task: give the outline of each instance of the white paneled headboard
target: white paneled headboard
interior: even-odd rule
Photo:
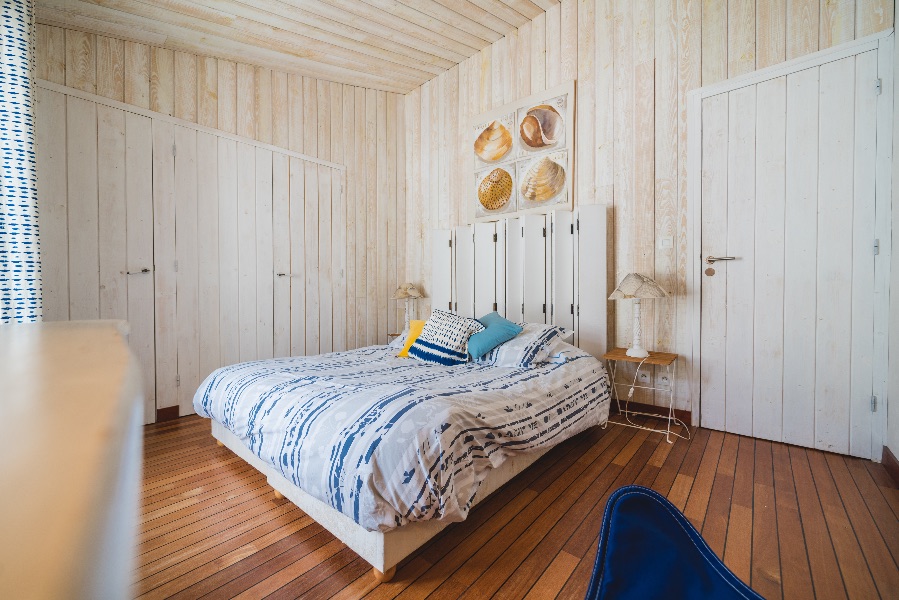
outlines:
[[[457,227],[453,230],[436,230],[433,237],[431,296],[434,308],[447,308],[461,315],[478,317],[495,310],[511,320],[550,323],[564,326],[575,331],[574,343],[598,357],[605,353],[607,342],[607,307],[606,206],[589,204],[572,212],[560,211],[547,214],[526,214],[518,217]]]

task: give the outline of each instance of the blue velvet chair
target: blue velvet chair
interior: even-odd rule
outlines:
[[[673,504],[655,491],[640,486],[630,485],[616,490],[609,499],[604,512],[595,565],[586,598],[590,600],[603,599],[649,599],[653,598],[678,599],[762,599],[759,595],[735,576],[712,551],[695,528]]]

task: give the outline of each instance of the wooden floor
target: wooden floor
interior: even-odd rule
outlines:
[[[659,490],[680,507],[731,569],[766,598],[899,598],[899,489],[878,463],[701,429],[694,432],[693,440],[666,444],[662,436],[623,427],[595,428],[559,446],[472,511],[466,522],[453,525],[400,565],[394,581],[377,587],[365,562],[289,502],[276,499],[262,476],[229,451],[214,444],[206,419],[190,417],[145,428],[145,466],[135,596],[159,598],[462,598],[583,598],[590,577],[602,512],[608,495],[623,484],[636,483]]]

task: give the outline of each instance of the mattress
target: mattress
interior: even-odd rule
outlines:
[[[197,414],[214,419],[238,437],[256,455],[304,491],[340,511],[368,530],[388,531],[409,522],[435,519],[464,521],[487,472],[515,454],[550,447],[608,419],[610,393],[605,368],[593,357],[567,344],[548,362],[525,370],[474,364],[440,366],[395,356],[396,350],[383,345],[315,356],[272,359],[227,366],[212,373],[199,388],[193,401]]]

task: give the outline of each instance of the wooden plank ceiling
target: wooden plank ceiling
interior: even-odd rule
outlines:
[[[542,14],[559,0],[36,0],[38,23],[91,32],[172,49],[209,55],[333,81],[405,94]]]

